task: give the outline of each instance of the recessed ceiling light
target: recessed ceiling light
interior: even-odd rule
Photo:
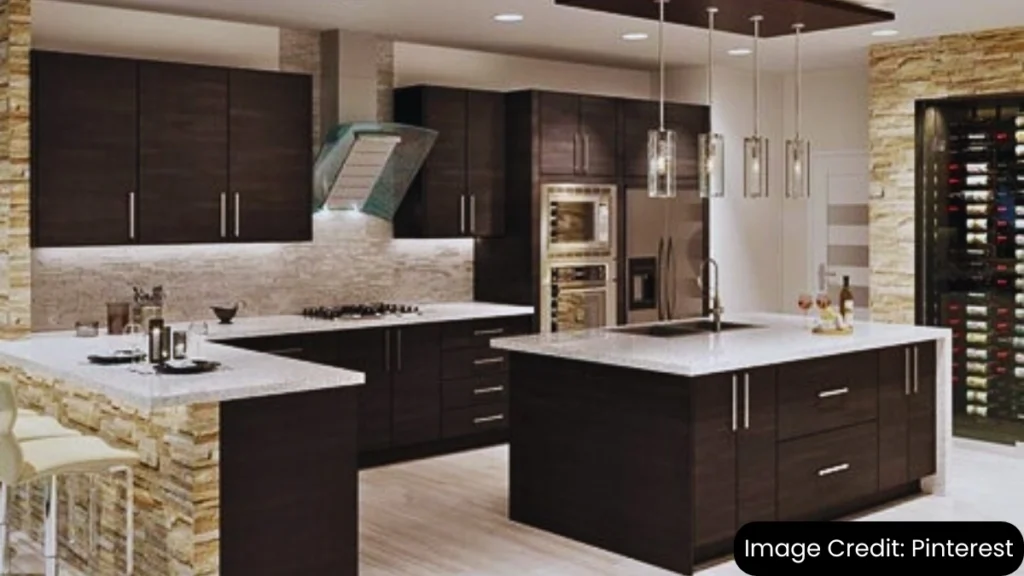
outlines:
[[[872,35],[876,37],[889,37],[898,35],[900,33],[896,30],[892,29],[884,29],[880,30],[872,31]]]
[[[520,14],[510,13],[505,13],[503,14],[499,14],[494,16],[494,20],[505,23],[512,23],[519,22],[523,21],[524,17]]]
[[[649,38],[649,36],[647,33],[637,32],[631,33],[626,33],[622,35],[622,40],[633,41],[645,40]]]
[[[743,48],[732,49],[728,50],[728,54],[734,56],[744,56],[749,55],[753,52],[751,49]]]

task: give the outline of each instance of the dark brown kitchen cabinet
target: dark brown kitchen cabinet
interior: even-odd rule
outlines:
[[[136,241],[138,232],[135,210],[138,202],[137,145],[137,64],[131,60],[36,51],[32,53],[31,160],[33,241],[36,247],[126,244]]]
[[[393,446],[403,446],[419,444],[440,439],[441,413],[441,383],[440,325],[420,325],[390,329],[391,337],[390,346],[392,355],[389,367],[392,380],[393,398]]]
[[[438,132],[437,139],[396,214],[394,232],[397,238],[444,238],[470,236],[500,236],[504,231],[505,163],[504,134],[505,116],[503,95],[499,93],[434,86],[413,86],[395,91],[395,117],[397,122],[424,127]]]
[[[226,205],[228,190],[228,70],[220,68],[170,63],[144,62],[139,67],[139,177],[140,183],[139,216],[140,242],[148,244],[217,242],[227,239]]]
[[[762,368],[735,373],[710,376],[695,380],[693,385],[692,412],[694,463],[695,527],[694,541],[697,548],[719,545],[731,541],[737,529],[749,522],[774,520],[776,516],[775,502],[776,446],[776,373],[774,368]]]
[[[621,134],[624,175],[628,178],[646,178],[648,169],[647,162],[647,149],[648,131],[659,126],[659,103],[655,101],[633,100],[622,100],[620,104]],[[676,131],[677,141],[676,153],[677,167],[677,180],[697,184],[698,139],[700,134],[708,130],[708,111],[706,106],[674,103],[668,102],[665,109],[665,128]]]
[[[878,463],[880,488],[884,490],[934,474],[936,470],[936,349],[934,342],[885,349],[880,352],[879,366],[878,419],[879,448]]]
[[[229,155],[228,174],[230,186],[228,201],[230,206],[227,229],[229,236],[236,240],[252,242],[312,240],[311,208],[312,204],[312,81],[309,75],[276,73],[246,70],[230,70],[229,75]]]
[[[32,128],[32,209],[33,243],[38,246],[288,241],[311,240],[312,148],[312,92],[310,76],[37,51],[33,53]]]
[[[615,177],[617,173],[617,110],[615,100],[601,97],[549,92],[542,92],[538,94],[539,102],[540,132],[540,173],[547,176],[576,176]]]

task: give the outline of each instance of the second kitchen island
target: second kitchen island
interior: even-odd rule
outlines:
[[[491,345],[511,352],[510,519],[684,574],[692,574],[697,563],[728,553],[739,527],[753,521],[831,520],[919,492],[943,493],[951,435],[949,397],[951,332],[940,329],[860,323],[853,336],[813,336],[798,317],[759,314],[728,317],[746,325],[720,333],[676,331],[658,325],[497,339]]]

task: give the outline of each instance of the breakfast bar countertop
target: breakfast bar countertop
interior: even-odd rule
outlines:
[[[853,334],[836,336],[812,334],[800,316],[765,313],[728,314],[722,321],[754,325],[749,328],[727,330],[719,333],[699,333],[676,337],[658,337],[625,333],[616,328],[605,328],[572,332],[532,335],[492,340],[492,347],[504,350],[683,376],[699,376],[812,359],[820,357],[951,338],[950,329],[863,322],[856,322]]]

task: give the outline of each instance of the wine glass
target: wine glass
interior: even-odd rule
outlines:
[[[201,358],[202,348],[209,334],[209,326],[207,322],[203,321],[196,321],[189,324],[187,331],[188,331],[187,356],[194,359]]]
[[[809,322],[808,313],[814,304],[814,298],[807,292],[799,294],[798,299],[798,306],[802,312],[804,317],[804,324],[808,326]]]
[[[824,312],[831,306],[832,302],[827,292],[819,292],[815,299],[815,303],[820,311]]]

